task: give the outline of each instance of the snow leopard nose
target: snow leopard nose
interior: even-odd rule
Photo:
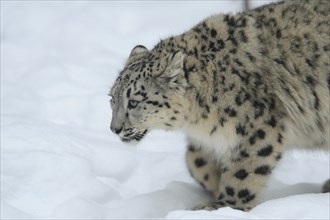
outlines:
[[[110,128],[112,132],[118,135],[123,129],[123,127],[117,128],[111,126]]]

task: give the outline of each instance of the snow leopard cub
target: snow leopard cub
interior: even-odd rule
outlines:
[[[186,132],[188,141],[187,164],[191,173],[204,187],[215,195],[215,199],[209,203],[200,205],[194,208],[211,210],[227,206],[246,211],[254,207],[260,197],[260,193],[283,153],[293,145],[308,149],[320,149],[329,150],[329,135],[330,40],[330,1],[311,1],[287,1],[266,6],[234,15],[222,14],[211,16],[183,34],[163,40],[150,51],[143,46],[136,46],[132,51],[123,70],[119,75],[110,92],[111,104],[113,110],[111,128],[125,142],[139,142],[151,129],[162,129],[169,130],[182,129]]]

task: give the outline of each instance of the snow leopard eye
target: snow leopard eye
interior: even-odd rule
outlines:
[[[139,102],[135,100],[129,100],[128,104],[128,108],[131,109],[136,108],[137,107]]]

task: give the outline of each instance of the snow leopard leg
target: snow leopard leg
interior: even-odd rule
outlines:
[[[201,186],[214,195],[218,194],[217,193],[217,190],[220,178],[220,171],[219,166],[212,157],[212,156],[207,154],[207,153],[202,151],[201,149],[197,148],[192,145],[188,145],[188,149],[186,153],[186,161],[188,169],[192,177],[199,182]]]
[[[245,134],[244,141],[222,157],[222,161],[223,167],[218,187],[218,193],[215,200],[195,207],[194,210],[204,209],[207,210],[214,210],[223,207],[229,206],[236,209],[247,211],[255,207],[260,196],[261,191],[269,178],[271,173],[281,156],[283,149],[282,145],[283,137],[280,132],[270,126],[267,126],[252,130],[249,134]]]

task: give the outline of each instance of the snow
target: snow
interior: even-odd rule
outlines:
[[[329,153],[292,152],[285,156],[269,182],[261,204],[251,211],[246,213],[226,207],[213,211],[189,211],[193,206],[212,199],[189,175],[184,163],[185,141],[184,135],[179,132],[154,131],[137,146],[130,146],[123,143],[109,131],[111,115],[107,93],[131,49],[139,43],[150,48],[163,38],[184,32],[204,18],[214,13],[240,11],[242,6],[242,1],[142,1],[1,1],[1,219],[97,219],[148,218],[191,219],[329,219],[329,194],[319,194],[322,183],[329,178]],[[261,5],[267,1],[253,1],[253,7]]]

